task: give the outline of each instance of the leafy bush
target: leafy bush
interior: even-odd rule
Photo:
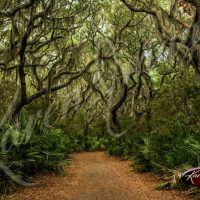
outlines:
[[[72,152],[89,151],[105,150],[105,138],[97,137],[98,136],[89,135],[85,136],[80,134],[74,134],[69,136],[70,138],[70,151]]]
[[[34,127],[27,122],[26,126],[22,123],[20,129],[13,126],[7,125],[1,135],[1,139],[2,141],[1,145],[0,162],[1,167],[0,172],[0,180],[1,190],[0,192],[5,193],[12,191],[15,185],[15,181],[8,174],[7,168],[5,171],[5,167],[9,168],[19,179],[28,180],[30,176],[36,175],[38,173],[62,173],[65,165],[71,163],[68,155],[70,151],[69,147],[70,141],[68,137],[59,129],[49,129],[41,126],[39,130],[37,126],[38,122],[34,125]],[[29,128],[32,127],[32,130]]]
[[[188,125],[183,117],[178,119],[175,117],[168,126],[163,128],[163,130],[161,126],[158,130],[154,129],[151,133],[137,132],[130,132],[122,137],[120,138],[107,137],[106,144],[106,148],[108,152],[112,155],[121,157],[127,159],[133,159],[132,168],[139,172],[153,172],[162,175],[166,182],[160,185],[157,189],[181,189],[190,187],[181,181],[180,177],[181,173],[192,167],[198,167],[200,163],[200,128],[196,125]]]
[[[116,156],[120,157],[124,159],[131,159],[137,150],[138,146],[139,145],[140,145],[142,138],[140,134],[134,133],[128,133],[122,137],[119,138],[108,136],[105,142],[106,149],[110,155]]]

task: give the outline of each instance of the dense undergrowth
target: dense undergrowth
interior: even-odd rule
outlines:
[[[69,147],[70,141],[62,131],[58,129],[53,129],[44,127],[39,121],[34,124],[34,129],[29,123],[17,128],[13,126],[9,125],[4,126],[4,130],[1,130],[2,134],[1,142],[0,165],[0,193],[8,193],[14,190],[18,184],[15,183],[23,180],[29,182],[31,181],[30,178],[39,173],[54,173],[59,174],[63,172],[63,168],[66,164],[70,164],[70,160],[68,155],[70,151],[68,147]],[[14,174],[10,174],[9,170],[6,168],[9,168]],[[16,180],[15,175],[16,175],[18,181],[13,181]]]
[[[187,170],[193,167],[198,167],[200,163],[200,128],[195,125],[195,126],[185,124],[185,121],[177,121],[171,122],[171,126],[167,128],[144,133],[145,132],[130,132],[122,138],[111,138],[106,148],[108,152],[112,155],[121,157],[125,159],[132,159],[132,169],[140,173],[151,172],[155,173],[159,175],[163,178],[163,183],[157,187],[158,190],[163,189],[191,189],[191,194],[199,193],[199,190],[193,187],[192,188],[184,183],[181,179],[181,174]]]
[[[188,125],[182,119],[172,121],[168,127],[164,127],[159,129],[148,132],[131,130],[124,136],[119,138],[108,135],[100,136],[96,135],[70,134],[65,130],[60,128],[46,127],[39,119],[33,122],[29,122],[22,119],[20,128],[6,124],[2,130],[0,159],[1,163],[0,176],[0,183],[1,193],[8,193],[13,191],[17,185],[12,176],[9,176],[3,167],[5,164],[19,178],[28,182],[36,175],[40,173],[44,174],[49,173],[62,174],[65,166],[70,164],[70,159],[69,154],[74,152],[91,151],[95,151],[99,150],[106,151],[111,155],[132,160],[132,169],[140,172],[151,172],[159,174],[164,178],[165,182],[156,189],[188,189],[189,187],[180,180],[181,173],[190,168],[199,166],[200,158],[200,128],[196,125]]]
[[[0,162],[0,194],[6,194],[12,192],[20,185],[21,185],[21,181],[26,181],[26,183],[30,183],[34,182],[34,176],[41,174],[53,173],[54,174],[63,174],[65,166],[70,164],[71,160],[69,154],[75,152],[88,151],[101,150],[105,150],[105,140],[96,136],[84,136],[80,134],[69,134],[64,130],[60,128],[56,128],[51,126],[46,126],[43,120],[38,119],[32,120],[28,120],[28,117],[22,117],[18,126],[11,125],[10,123],[5,124],[1,130],[0,141],[1,139]]]
[[[180,115],[175,117],[171,120],[158,128],[150,131],[129,130],[127,134],[119,138],[106,135],[100,137],[92,136],[74,135],[72,139],[72,145],[71,149],[74,151],[83,151],[106,150],[111,155],[124,159],[128,159],[132,160],[132,169],[140,173],[151,172],[158,174],[163,180],[163,184],[158,185],[157,190],[164,189],[170,190],[171,189],[189,190],[191,194],[199,193],[199,190],[184,183],[181,179],[181,174],[192,167],[198,167],[200,163],[200,127],[196,124],[190,124],[184,116]]]

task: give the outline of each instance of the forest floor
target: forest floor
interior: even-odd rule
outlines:
[[[148,174],[139,174],[131,171],[130,165],[130,161],[123,161],[109,156],[104,152],[88,152],[84,153],[77,153],[72,155],[73,161],[71,166],[65,168],[66,176],[54,176],[52,175],[36,177],[36,186],[28,188],[20,189],[15,193],[3,199],[16,200],[153,200],[183,200],[196,199],[193,197],[188,197],[184,192],[174,191],[155,191],[155,186],[159,184],[160,180],[154,176],[156,175]]]

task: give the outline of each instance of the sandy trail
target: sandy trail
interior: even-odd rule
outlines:
[[[34,187],[22,189],[6,199],[15,200],[184,200],[195,199],[185,195],[183,192],[169,191],[155,191],[154,188],[159,182],[151,174],[139,174],[130,171],[129,161],[123,161],[113,158],[102,152],[89,152],[85,153],[72,154],[73,160],[72,166],[66,168],[67,176],[43,176],[36,179],[38,185]]]

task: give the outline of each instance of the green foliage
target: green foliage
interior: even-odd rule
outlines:
[[[80,134],[72,134],[74,135],[70,135],[70,138],[69,136],[71,142],[70,143],[70,151],[72,152],[89,151],[100,151],[105,150],[105,148],[106,138],[96,137],[98,136],[89,135],[85,136]]]
[[[106,148],[109,154],[112,155],[120,157],[124,159],[126,159],[131,158],[131,157],[136,149],[135,150],[136,146],[134,144],[136,136],[128,134],[124,137],[120,138],[110,137],[108,137],[106,141]]]
[[[183,187],[176,172],[180,173],[188,168],[199,166],[200,162],[200,130],[199,123],[200,117],[199,42],[199,35],[200,23],[195,20],[195,10],[199,9],[199,5],[181,2],[179,6],[166,0],[144,1],[127,2],[127,6],[121,1],[111,0],[51,1],[33,1],[24,7],[20,5],[20,1],[4,1],[0,5],[2,12],[0,18],[0,34],[1,40],[0,51],[1,64],[0,83],[0,119],[11,109],[10,105],[13,100],[13,116],[20,107],[20,127],[16,127],[10,123],[3,127],[0,137],[2,150],[0,154],[0,161],[10,168],[15,174],[25,180],[38,173],[62,173],[64,165],[69,163],[68,154],[74,152],[86,151],[107,150],[109,154],[134,161],[132,167],[139,172],[147,172],[152,171],[168,177],[166,183],[158,188],[170,189]],[[111,137],[107,135],[106,118],[111,112],[115,111],[116,119],[110,123],[113,130],[120,130],[127,129],[129,133],[120,138]],[[10,191],[13,180],[0,170],[0,186],[5,192]],[[12,100],[17,89],[19,94]],[[113,127],[115,121],[119,122],[118,126]],[[22,116],[22,110],[28,114]],[[59,129],[53,128],[47,124],[53,125]],[[30,114],[35,117],[29,118]]]
[[[199,166],[200,156],[200,127],[196,125],[188,125],[186,122],[184,117],[179,116],[179,118],[175,117],[168,126],[163,129],[155,130],[149,133],[143,133],[135,132],[129,133],[121,138],[113,138],[109,137],[107,138],[106,147],[107,151],[112,155],[127,159],[132,159],[132,168],[139,172],[153,172],[161,175],[166,181],[162,184],[157,187],[158,190],[163,189],[182,189],[189,188],[189,186],[183,183],[180,178],[182,172],[183,172],[190,168]]]
[[[70,152],[69,148],[70,140],[61,130],[57,129],[49,129],[42,126],[38,131],[38,126],[39,122],[35,123],[35,126],[30,129],[30,125],[27,120],[26,126],[23,122],[21,128],[17,128],[10,125],[6,126],[6,131],[3,131],[2,136],[2,140],[0,158],[1,163],[10,169],[15,175],[24,180],[28,180],[30,176],[35,175],[39,173],[54,173],[58,174],[62,173],[65,165],[70,164],[70,160],[68,154]],[[1,167],[0,172],[0,178],[1,190],[0,192],[5,193],[12,191],[13,187],[15,183],[11,177],[9,177],[7,173]]]

